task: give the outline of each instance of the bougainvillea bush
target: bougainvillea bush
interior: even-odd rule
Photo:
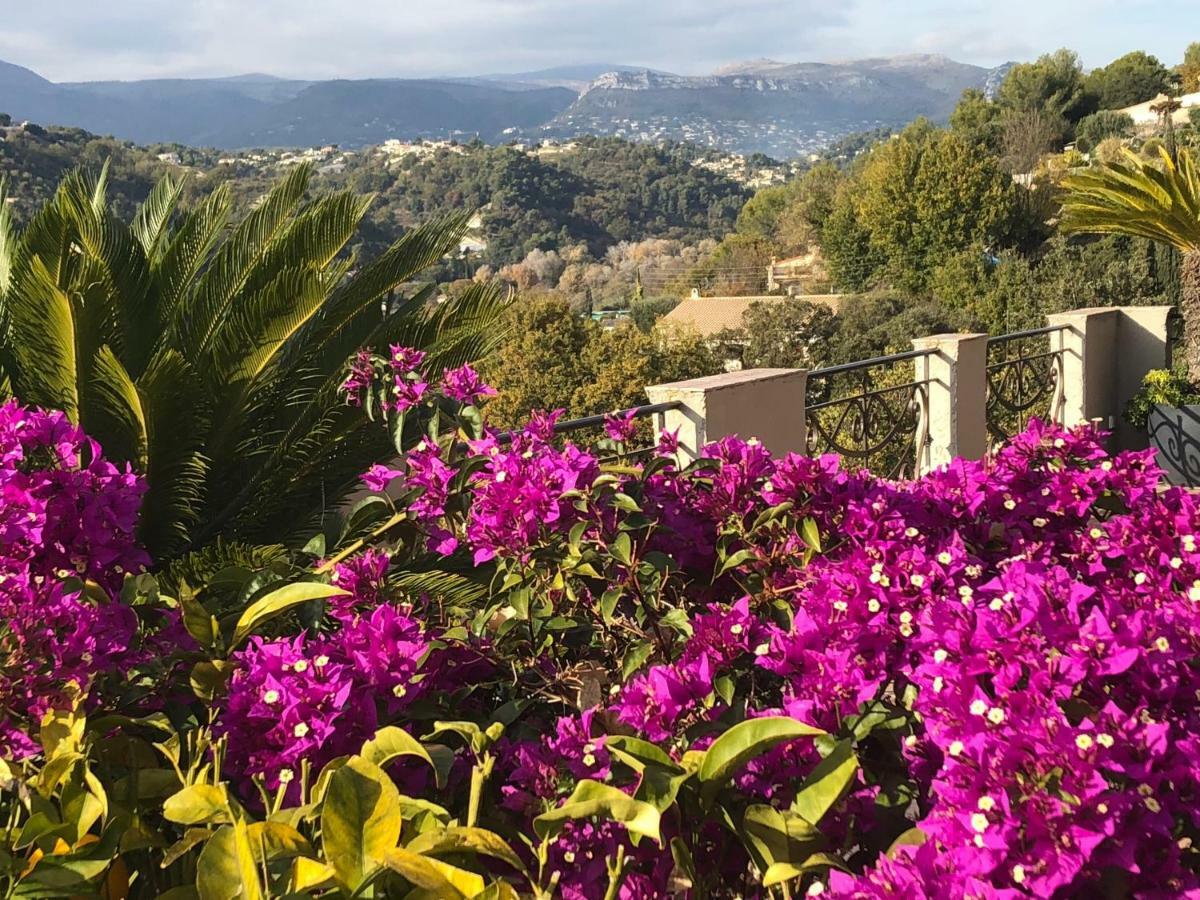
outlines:
[[[650,456],[623,456],[630,423],[614,418],[602,452],[562,442],[548,413],[513,435],[487,431],[476,406],[488,392],[472,371],[424,372],[419,354],[395,347],[387,358],[359,357],[346,384],[352,399],[397,434],[425,434],[394,461],[364,473],[364,499],[303,548],[212,548],[155,573],[132,539],[141,482],[111,466],[62,416],[6,405],[0,430],[3,596],[4,875],[8,891],[40,896],[312,896],[648,898],[831,897],[1200,897],[1198,834],[1200,511],[1192,493],[1163,488],[1147,453],[1106,454],[1100,433],[1033,424],[983,461],[960,460],[912,482],[844,471],[835,457],[775,459],[753,439],[723,438],[690,463],[669,433]]]

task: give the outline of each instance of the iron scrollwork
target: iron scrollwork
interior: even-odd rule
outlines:
[[[928,439],[928,381],[901,376],[896,365],[924,356],[921,351],[809,371],[806,410],[809,454],[837,453],[854,468],[865,468],[885,478],[901,478],[913,476]]]
[[[1064,396],[1063,355],[1060,326],[1011,334],[989,339],[988,345],[986,417],[989,433],[993,440],[1000,441],[1022,430],[1031,418],[1043,415],[1053,422],[1061,422]]]

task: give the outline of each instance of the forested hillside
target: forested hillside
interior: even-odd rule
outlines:
[[[336,164],[318,167],[313,192],[347,187],[376,194],[358,249],[370,256],[384,249],[408,228],[436,214],[466,209],[481,210],[480,249],[469,262],[497,267],[520,261],[528,252],[579,246],[592,256],[601,256],[618,242],[662,238],[691,243],[723,237],[732,227],[749,191],[726,176],[694,164],[700,155],[689,147],[639,145],[616,139],[584,138],[552,154],[538,154],[507,146],[447,144],[430,153],[396,157],[373,150],[338,153]],[[32,126],[4,128],[0,148],[0,171],[7,178],[18,221],[47,199],[63,174],[79,164],[95,170],[109,163],[111,196],[118,208],[127,209],[145,197],[156,179],[170,170],[187,176],[186,196],[196,201],[221,183],[229,183],[239,204],[250,205],[294,159],[264,152],[225,159],[215,151],[170,145],[138,146],[74,129]]]

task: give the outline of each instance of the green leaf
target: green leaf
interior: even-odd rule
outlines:
[[[654,651],[653,645],[646,640],[635,644],[627,650],[622,660],[622,681],[628,680],[630,676],[641,668]]]
[[[624,593],[620,588],[606,590],[602,595],[600,601],[600,609],[603,620],[606,624],[611,624],[613,620],[616,607]]]
[[[627,532],[621,532],[614,538],[609,547],[609,551],[612,557],[625,566],[630,566],[632,559],[632,542]]]
[[[526,866],[517,853],[499,835],[485,829],[474,827],[455,827],[439,831],[432,831],[418,836],[407,845],[407,849],[415,853],[426,855],[436,855],[446,853],[474,853],[500,860],[520,872],[526,872]]]
[[[642,512],[641,508],[636,501],[625,493],[617,492],[612,496],[612,503],[615,508],[622,511],[637,513]]]
[[[188,828],[181,839],[164,851],[159,866],[163,868],[167,868],[197,845],[202,844],[210,838],[214,832],[205,828]]]
[[[858,769],[858,762],[849,740],[842,740],[837,743],[829,754],[815,767],[799,790],[789,809],[815,825],[820,822],[829,809],[836,803],[850,786]]]
[[[694,886],[697,881],[697,875],[694,861],[691,853],[687,845],[682,838],[677,836],[670,840],[670,847],[675,867],[676,873],[680,874]]]
[[[765,873],[778,863],[800,866],[817,850],[823,845],[823,837],[818,829],[798,815],[791,812],[781,812],[767,805],[755,804],[746,809],[743,819],[741,833],[759,868]]]
[[[201,900],[259,900],[263,896],[245,825],[240,822],[220,828],[207,842],[196,863],[196,888]]]
[[[229,803],[223,788],[208,784],[194,784],[185,787],[167,799],[163,806],[163,816],[170,821],[186,825],[225,823],[230,822],[231,814]]]
[[[340,596],[347,596],[348,592],[338,587],[317,582],[299,582],[284,586],[267,594],[249,606],[238,619],[229,649],[235,648],[252,633],[261,624],[286,610],[311,600]]]
[[[719,577],[731,568],[737,567],[748,561],[756,558],[757,554],[753,549],[742,549],[726,557],[721,563],[715,577]]]
[[[463,738],[477,756],[488,750],[503,733],[505,727],[503,722],[492,722],[485,730],[475,723],[468,721],[439,721],[434,724],[432,731],[422,737],[426,740],[448,732],[457,734]]]
[[[661,814],[673,805],[682,786],[695,773],[678,765],[660,748],[646,741],[626,736],[609,736],[604,747],[618,760],[641,775],[634,798],[651,803]]]
[[[339,884],[352,893],[367,881],[379,867],[385,864],[389,853],[397,846],[402,826],[399,793],[387,775],[374,764],[360,757],[353,757],[333,773],[323,803],[321,817],[322,847],[326,859],[336,873]]]
[[[391,761],[402,756],[414,756],[423,760],[433,768],[436,774],[440,775],[434,761],[426,747],[401,728],[394,726],[386,726],[377,731],[374,737],[363,745],[360,756],[382,769]],[[442,786],[439,777],[438,787]]]
[[[416,887],[431,892],[433,896],[450,900],[473,897],[485,889],[485,880],[478,874],[449,865],[433,858],[424,856],[404,848],[396,848],[387,855],[385,862],[388,867],[399,874]]]
[[[557,835],[568,822],[593,817],[598,817],[621,823],[632,834],[649,837],[661,845],[659,830],[660,812],[651,804],[633,798],[616,788],[586,778],[578,784],[573,792],[561,806],[537,817],[534,821],[535,833],[542,839],[551,838]]]
[[[194,591],[182,584],[178,599],[184,625],[189,634],[201,647],[208,649],[214,646],[217,636],[217,624],[214,618],[196,597]]]
[[[791,510],[794,505],[792,501],[785,501],[765,510],[757,516],[751,528],[751,531],[756,531],[765,525],[777,519],[785,513]]]
[[[706,800],[710,803],[717,790],[747,763],[781,743],[798,738],[822,735],[823,731],[789,717],[778,716],[746,720],[733,726],[716,739],[705,753],[698,772],[698,778],[705,787]]]
[[[806,545],[814,551],[819,553],[821,550],[821,542],[819,530],[816,521],[807,516],[801,523],[801,535]]]

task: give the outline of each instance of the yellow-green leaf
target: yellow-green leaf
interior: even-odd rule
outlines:
[[[455,827],[439,831],[432,831],[419,835],[406,846],[412,852],[427,855],[468,852],[488,856],[499,860],[519,871],[525,872],[525,865],[519,856],[504,839],[492,831],[475,827]]]
[[[206,823],[230,822],[230,810],[226,794],[222,788],[209,784],[195,784],[183,788],[165,801],[162,814],[170,821],[186,825],[192,825]]]
[[[647,836],[662,845],[659,832],[660,812],[649,803],[637,800],[612,786],[585,779],[578,784],[573,792],[562,805],[537,817],[534,821],[534,829],[538,836],[543,839],[557,835],[568,822],[593,817],[599,817],[622,823],[630,833]]]
[[[858,761],[848,740],[838,741],[833,749],[813,770],[798,791],[790,809],[811,823],[817,824],[846,791],[853,780],[858,768]]]
[[[197,861],[196,887],[201,900],[262,900],[262,891],[244,823],[223,826],[206,843]]]
[[[789,717],[777,716],[757,718],[744,721],[733,726],[718,737],[705,753],[698,772],[698,778],[704,785],[705,794],[710,800],[724,783],[751,760],[784,742],[802,737],[820,736],[826,732]]]
[[[451,900],[473,897],[485,889],[486,883],[481,875],[402,848],[396,848],[387,855],[386,865],[406,879],[415,887],[431,892],[431,896]]]
[[[310,891],[327,886],[336,879],[336,874],[330,866],[312,859],[299,857],[294,860],[292,870],[292,892],[297,893]]]
[[[294,827],[280,822],[270,821],[253,823],[247,827],[248,837],[255,861],[260,864],[265,860],[269,861],[313,855],[313,850],[308,840]]]
[[[339,884],[353,893],[374,874],[398,843],[402,824],[399,793],[387,775],[376,765],[360,757],[354,756],[332,774],[323,803],[321,819],[322,845],[325,857],[336,873]]]
[[[231,649],[236,647],[251,634],[259,625],[282,612],[300,604],[316,599],[323,599],[336,596],[346,596],[348,592],[338,587],[318,582],[300,582],[290,584],[272,591],[250,605],[238,619],[230,645]]]
[[[374,738],[364,744],[360,756],[381,768],[393,760],[403,756],[415,756],[427,762],[438,775],[438,770],[427,748],[407,732],[397,726],[387,726],[377,731]]]

